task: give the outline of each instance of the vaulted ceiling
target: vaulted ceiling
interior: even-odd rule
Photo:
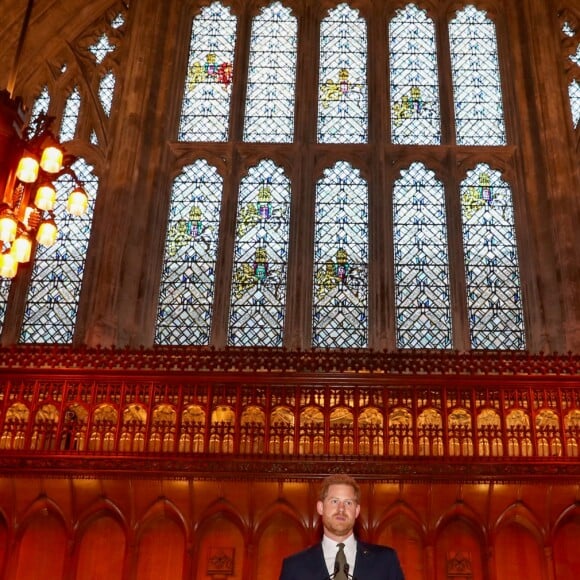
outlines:
[[[118,3],[118,0],[0,0],[0,89],[8,88],[14,78],[14,96],[21,94],[26,88],[27,83],[34,71],[43,66],[51,56],[59,52],[65,44],[69,43],[85,30],[109,8]],[[28,12],[30,16],[27,23],[25,18]]]

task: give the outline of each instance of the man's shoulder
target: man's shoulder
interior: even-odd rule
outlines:
[[[320,543],[317,543],[299,552],[293,554],[284,559],[289,561],[300,560],[305,558],[309,558],[318,553],[322,550]]]
[[[394,554],[395,552],[394,548],[384,545],[377,544],[373,544],[365,542],[357,541],[357,547],[363,555],[367,553],[374,554]]]

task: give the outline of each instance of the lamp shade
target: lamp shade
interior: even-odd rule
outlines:
[[[23,233],[23,234],[17,237],[11,245],[10,252],[15,259],[20,263],[25,263],[29,261],[31,255],[32,241],[30,237],[27,233]]]
[[[88,199],[84,189],[79,186],[77,186],[70,195],[67,202],[67,211],[72,215],[78,217],[84,215],[87,210],[88,206]]]
[[[48,146],[43,150],[40,162],[40,167],[45,171],[49,173],[58,173],[62,168],[63,154],[62,150],[54,146]]]
[[[0,254],[0,277],[9,278],[14,278],[16,275],[18,267],[18,262],[13,255],[8,252]]]
[[[52,246],[56,241],[58,233],[58,230],[55,223],[53,219],[49,219],[42,222],[39,227],[37,232],[36,239],[38,243],[46,247]]]
[[[16,236],[17,230],[17,222],[15,218],[11,213],[5,213],[0,216],[0,241],[6,243],[4,244],[9,244],[13,242]]]
[[[20,160],[16,172],[16,177],[21,181],[25,183],[33,183],[38,178],[39,164],[38,160],[33,154],[25,154]]]
[[[37,208],[44,211],[53,211],[56,201],[56,192],[54,188],[51,184],[43,184],[37,189],[35,198],[34,203]]]

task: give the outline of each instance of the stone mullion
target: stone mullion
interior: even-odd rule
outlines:
[[[381,12],[379,17],[370,16],[367,21],[368,29],[368,75],[369,97],[369,156],[370,166],[368,174],[369,202],[368,210],[369,228],[368,329],[368,347],[378,350],[387,349],[391,350],[395,347],[394,310],[394,289],[392,206],[392,177],[386,169],[389,161],[384,144],[390,142],[388,131],[390,124],[388,120],[390,109],[388,105],[389,91],[387,18]]]
[[[214,310],[212,320],[212,333],[211,344],[217,347],[227,346],[231,287],[233,275],[233,255],[234,249],[237,205],[240,182],[251,164],[251,159],[244,155],[245,148],[242,142],[246,89],[251,33],[251,21],[257,10],[245,10],[232,10],[238,18],[236,46],[234,61],[234,82],[232,89],[230,119],[230,137],[225,156],[226,162],[222,173],[224,180],[218,253],[216,265],[216,279],[214,295]]]
[[[317,86],[319,59],[319,34],[320,16],[313,3],[303,2],[300,6],[301,13],[296,15],[299,19],[298,33],[299,37],[298,49],[295,120],[294,158],[296,163],[292,169],[292,202],[290,230],[291,234],[287,289],[288,294],[287,313],[285,332],[285,346],[289,348],[310,348],[312,337],[312,295],[314,224],[314,196],[316,179],[313,175],[318,148],[316,142]]]
[[[513,53],[519,75],[516,77],[514,107],[519,129],[519,144],[521,148],[522,193],[525,197],[527,220],[523,227],[529,232],[529,239],[536,240],[536,244],[522,253],[522,265],[527,276],[528,304],[524,304],[528,327],[529,350],[578,350],[580,343],[580,297],[579,293],[580,267],[580,234],[577,226],[580,207],[576,196],[571,193],[580,187],[575,176],[577,161],[574,157],[574,146],[569,126],[568,99],[564,68],[553,65],[562,61],[560,46],[560,27],[555,3],[538,0],[526,0],[524,4],[513,2],[509,4],[508,22],[517,33]]]
[[[161,5],[153,0],[145,0],[132,6],[127,25],[127,58],[124,68],[125,74],[115,99],[120,105],[115,114],[118,123],[112,128],[106,174],[101,177],[93,227],[92,242],[85,269],[85,290],[83,296],[84,315],[77,330],[77,340],[90,345],[112,345],[117,344],[138,345],[151,342],[151,336],[145,336],[144,329],[147,325],[144,320],[153,300],[152,280],[158,286],[158,276],[149,276],[148,265],[162,259],[162,243],[156,213],[158,209],[155,202],[160,197],[159,176],[166,173],[167,151],[163,141],[168,137],[154,131],[154,127],[163,127],[167,115],[163,98],[168,96],[162,79],[168,62],[173,62],[175,49],[172,43],[165,42],[171,22],[172,6]],[[172,0],[173,8],[178,2]]]
[[[438,164],[441,168],[437,176],[444,184],[447,229],[450,295],[450,307],[452,323],[452,347],[459,350],[470,350],[470,340],[466,288],[460,196],[460,183],[464,170],[457,157],[457,149],[455,133],[455,117],[449,33],[448,23],[454,15],[441,10],[434,16],[436,29],[441,113],[441,144],[436,155]]]

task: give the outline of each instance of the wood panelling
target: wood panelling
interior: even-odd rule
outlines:
[[[171,480],[169,475],[165,480],[115,479],[84,479],[0,478],[0,533],[4,535],[2,558],[3,580],[39,579],[90,580],[102,578],[120,580],[216,580],[221,565],[230,580],[277,580],[282,558],[309,545],[319,538],[320,528],[315,508],[318,477],[305,481]],[[536,484],[483,484],[382,483],[362,480],[362,507],[357,530],[361,539],[392,545],[398,552],[408,580],[463,580],[460,571],[470,580],[572,580],[580,577],[580,485]]]

